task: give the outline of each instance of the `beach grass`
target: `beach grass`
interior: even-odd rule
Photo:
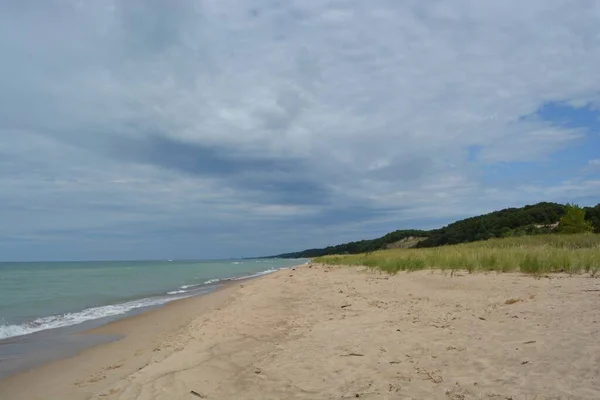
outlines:
[[[555,234],[494,239],[466,244],[450,245],[432,248],[419,248],[382,250],[368,253],[349,255],[333,255],[316,258],[315,262],[332,265],[358,265],[382,270],[393,274],[402,271],[412,271],[426,269],[456,270],[465,269],[471,272],[483,272],[487,271],[510,272],[516,271],[536,275],[558,272],[575,273],[589,273],[595,276],[600,270],[600,234],[588,234],[564,235]]]

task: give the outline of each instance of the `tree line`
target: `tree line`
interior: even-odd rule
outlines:
[[[431,230],[397,230],[375,239],[363,240],[322,248],[308,249],[303,251],[281,254],[273,257],[286,258],[311,258],[334,254],[353,254],[369,252],[384,249],[389,245],[410,237],[419,237],[424,238],[415,247],[432,247],[486,240],[491,238],[552,233],[575,233],[589,231],[600,233],[600,203],[593,207],[581,207],[571,204],[562,204],[547,202],[542,202],[534,205],[528,205],[518,208],[509,208],[478,216],[457,221],[442,228]]]

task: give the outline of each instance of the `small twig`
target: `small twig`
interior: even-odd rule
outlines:
[[[346,308],[351,306],[351,304],[344,304],[346,305],[342,305],[341,308]]]
[[[191,390],[190,393],[191,394],[197,397],[201,398],[205,398],[207,397],[193,390]]]
[[[356,353],[348,353],[350,354],[346,354],[340,355],[344,357],[353,356],[361,357],[365,355],[364,354]]]
[[[524,342],[524,344],[532,344],[537,342],[534,340],[530,341]]]
[[[418,368],[417,367],[417,372],[423,374],[427,375],[428,379],[437,384],[441,383],[443,380],[444,379],[440,376],[436,376],[430,372],[424,369]]]
[[[586,289],[588,290],[584,290],[584,292],[600,292],[600,289]]]
[[[432,382],[437,384],[442,382],[443,380],[444,379],[440,376],[441,377],[436,377],[431,374],[430,372],[426,371],[426,375],[427,374],[429,378]]]

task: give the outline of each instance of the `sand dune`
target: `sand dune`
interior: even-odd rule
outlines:
[[[44,391],[46,379],[42,368],[28,373],[31,384],[26,393],[18,390],[19,378],[0,382],[0,398],[120,399],[335,399],[350,398],[381,399],[600,399],[600,280],[582,276],[554,276],[540,279],[516,274],[454,274],[426,271],[389,276],[353,268],[315,266],[280,272],[228,288],[226,300],[216,303],[179,328],[162,334],[160,340],[140,341],[137,351],[148,356],[144,363],[132,371],[136,348],[124,349],[117,355],[115,344],[102,346],[85,353],[104,350],[103,360],[82,354],[78,357],[88,362],[86,371],[70,372],[54,379],[51,392]],[[186,305],[210,302],[210,295],[194,299]],[[160,325],[163,314],[157,312],[147,318]],[[123,340],[132,340],[136,333],[132,332]],[[74,360],[55,362],[55,367]],[[178,304],[169,308],[176,313]]]

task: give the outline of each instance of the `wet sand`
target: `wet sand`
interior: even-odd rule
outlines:
[[[84,335],[73,332],[69,329],[60,328],[46,331],[37,332],[29,335],[7,338],[0,341],[0,380],[16,373],[27,370],[52,361],[74,356],[85,349],[104,343],[110,342],[119,338],[115,335]]]
[[[162,308],[97,329],[92,333],[124,335],[121,340],[91,348],[74,357],[52,363],[0,381],[0,399],[7,399],[238,399],[332,399],[349,398],[382,399],[600,399],[600,280],[591,277],[558,275],[539,279],[518,274],[455,274],[425,271],[389,276],[355,268],[315,266],[286,270],[231,286],[211,294],[168,304]]]
[[[226,284],[214,292],[171,302],[132,317],[121,319],[103,326],[76,335],[81,336],[80,341],[90,345],[89,335],[96,346],[85,350],[73,357],[56,360],[34,368],[0,380],[0,400],[15,399],[88,399],[113,382],[137,371],[153,361],[160,360],[162,355],[168,352],[160,353],[160,346],[171,335],[202,314],[220,307],[230,298],[238,284]],[[98,338],[108,338],[109,343],[99,344]]]
[[[155,305],[133,309],[124,314],[120,314],[87,321],[74,325],[40,331],[25,335],[0,339],[0,380],[21,371],[27,370],[49,362],[73,356],[86,349],[104,343],[108,343],[120,338],[121,334],[88,333],[90,332],[98,332],[93,329],[121,320],[133,318],[133,317],[165,306],[165,304]],[[228,283],[226,281],[220,285],[205,285],[189,293],[194,296],[199,296],[208,294]]]

